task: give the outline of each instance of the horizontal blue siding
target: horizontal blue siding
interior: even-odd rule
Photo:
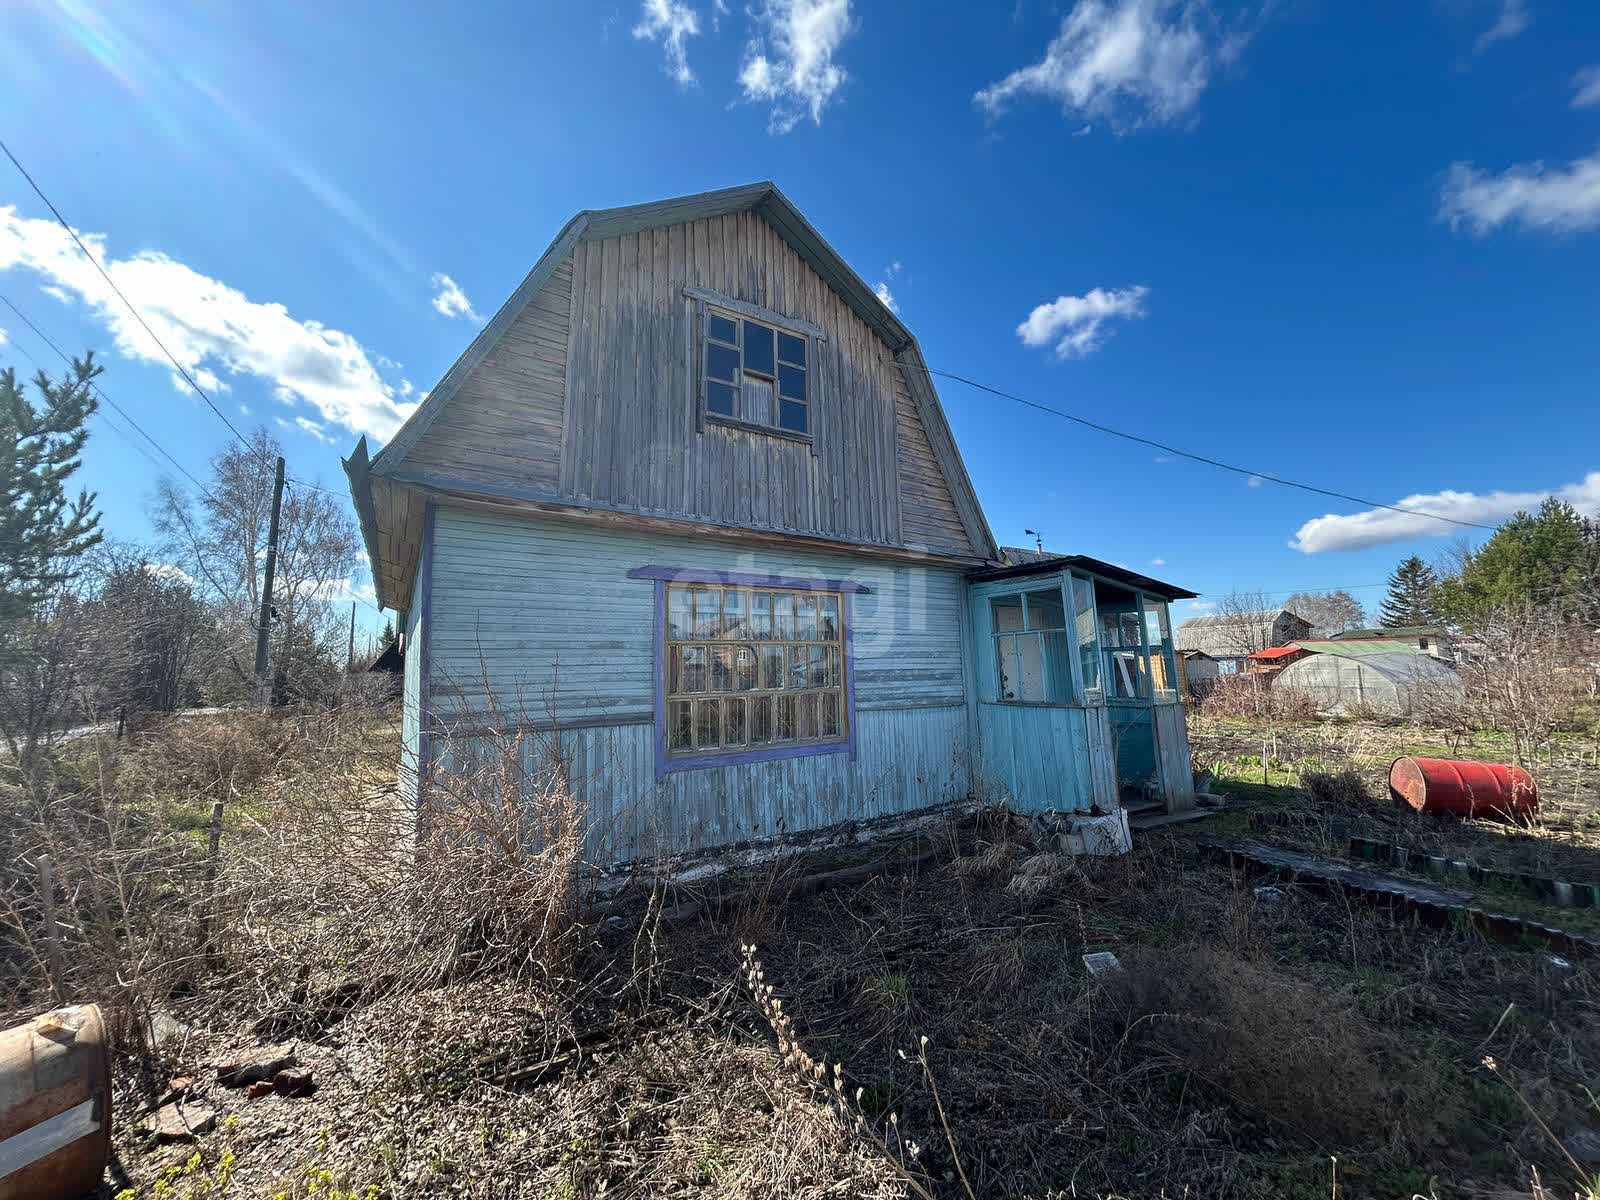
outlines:
[[[960,572],[804,549],[752,547],[707,538],[668,536],[469,509],[439,508],[435,516],[429,638],[435,753],[449,769],[448,743],[468,754],[482,741],[471,730],[493,722],[489,703],[540,726],[560,726],[560,751],[589,810],[591,861],[610,862],[718,846],[921,809],[967,796],[971,780],[963,646],[964,582]],[[854,659],[856,752],[676,772],[656,781],[654,738],[654,582],[626,577],[629,570],[645,565],[857,581],[870,590],[850,598],[851,648]]]

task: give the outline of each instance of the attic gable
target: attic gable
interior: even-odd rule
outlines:
[[[692,515],[692,495],[670,483],[654,497],[610,494],[587,486],[588,463],[574,445],[601,435],[625,414],[618,401],[573,415],[563,388],[601,388],[612,402],[611,376],[573,380],[606,354],[608,339],[630,335],[625,310],[634,303],[655,306],[636,320],[661,320],[664,239],[707,227],[728,231],[720,271],[728,272],[712,290],[764,298],[778,312],[820,320],[818,297],[829,297],[830,311],[844,311],[862,336],[848,353],[881,358],[889,374],[874,392],[894,423],[898,412],[910,415],[885,438],[870,429],[874,417],[843,413],[846,423],[821,431],[816,448],[832,450],[841,438],[873,437],[883,444],[872,454],[880,500],[898,511],[860,536],[866,544],[926,549],[930,553],[988,560],[995,547],[914,338],[772,183],[763,183],[654,203],[581,213],[573,219],[396,436],[371,462],[372,477],[419,484],[423,476],[481,483],[489,476],[518,486],[531,500]],[[642,412],[653,422],[679,403],[679,364],[660,365],[666,357],[689,358],[688,332],[677,326],[636,347],[635,362],[650,361],[661,368]],[[782,452],[757,450],[750,471],[780,491],[806,484]],[[771,513],[770,528],[831,536],[818,514],[819,497],[811,502],[810,525],[793,514]],[[727,458],[714,444],[668,446],[657,427],[654,451]],[[905,458],[924,476],[901,487],[895,472]],[[733,526],[769,527],[755,504],[749,517],[730,516]],[[690,244],[688,262],[704,275],[704,249]],[[811,281],[799,286],[784,259],[798,263]],[[596,294],[613,285],[625,290],[594,307]],[[834,489],[866,486],[859,478],[843,483],[813,481]],[[642,378],[625,384],[643,398],[646,385]],[[848,476],[867,464],[838,463]],[[759,240],[742,232],[759,228],[768,231]],[[561,357],[573,355],[561,379]]]

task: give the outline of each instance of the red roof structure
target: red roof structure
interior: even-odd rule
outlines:
[[[1297,645],[1290,645],[1270,648],[1247,656],[1252,660],[1270,661],[1303,652],[1301,647]]]

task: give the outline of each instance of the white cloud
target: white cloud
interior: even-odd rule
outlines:
[[[432,284],[436,290],[431,302],[436,311],[447,317],[464,317],[474,321],[481,320],[461,287],[448,274],[436,273],[432,276]]]
[[[1464,225],[1480,237],[1505,224],[1515,224],[1530,232],[1571,233],[1600,229],[1600,149],[1586,157],[1578,158],[1565,168],[1547,168],[1543,162],[1516,164],[1496,176],[1465,162],[1454,163],[1447,171],[1441,193],[1439,216],[1455,229]]]
[[[1166,560],[1162,557],[1155,557],[1150,560],[1152,566],[1160,567],[1166,565]]]
[[[4,327],[0,327],[0,345],[5,345],[10,341],[9,336]]]
[[[1410,496],[1396,502],[1397,506],[1414,512],[1374,509],[1351,515],[1328,514],[1302,524],[1289,546],[1307,554],[1359,549],[1424,537],[1452,537],[1462,532],[1461,527],[1420,515],[1426,513],[1479,524],[1496,525],[1519,511],[1532,511],[1546,498],[1554,495],[1586,513],[1600,513],[1600,471],[1590,472],[1582,481],[1546,491],[1476,493],[1450,490]]]
[[[748,44],[738,79],[746,100],[771,103],[770,132],[787,133],[806,115],[820,127],[822,113],[848,76],[833,58],[853,27],[849,0],[766,0],[754,18],[764,31]]]
[[[1500,0],[1496,20],[1492,26],[1479,35],[1474,44],[1474,53],[1482,53],[1495,43],[1515,37],[1524,31],[1532,21],[1525,0]]]
[[[108,255],[105,235],[80,232],[80,237],[172,354],[198,379],[223,384],[214,371],[261,380],[285,404],[308,403],[328,422],[382,439],[391,436],[416,405],[397,402],[393,388],[381,378],[367,350],[353,336],[311,320],[295,319],[282,304],[260,302],[157,251],[142,251],[121,260]],[[113,336],[116,349],[127,358],[166,367],[169,360],[55,221],[19,217],[14,207],[0,205],[0,271],[23,267],[73,294]],[[173,374],[176,387],[188,395],[188,388]]]
[[[879,281],[874,288],[874,294],[892,313],[899,314],[899,308],[887,281]]]
[[[194,578],[176,565],[165,563],[144,563],[143,568],[145,573],[157,579],[175,581],[191,586],[196,582]]]
[[[1164,454],[1154,456],[1152,462],[1163,465],[1172,463],[1176,461],[1175,456]]]
[[[695,10],[681,0],[643,0],[641,18],[631,32],[636,39],[660,42],[665,53],[667,74],[681,87],[690,87],[696,79],[687,59],[687,39],[700,33],[699,20]]]
[[[1253,489],[1261,487],[1266,481],[1262,476],[1252,474],[1247,478],[1246,483],[1248,487]]]
[[[1574,92],[1572,107],[1577,108],[1600,106],[1600,63],[1582,68],[1575,74],[1571,82]]]
[[[1103,119],[1119,132],[1143,126],[1173,123],[1189,113],[1211,80],[1215,68],[1235,60],[1248,40],[1248,33],[1224,30],[1201,0],[1078,0],[1037,63],[1021,68],[976,93],[974,101],[992,117],[1001,113],[1017,98],[1033,94],[1058,101],[1066,112],[1081,118]]]
[[[1104,329],[1106,322],[1115,319],[1135,319],[1145,315],[1144,302],[1149,289],[1143,286],[1107,290],[1096,288],[1082,296],[1062,295],[1055,300],[1035,307],[1024,322],[1017,327],[1018,336],[1029,347],[1039,347],[1054,343],[1057,356],[1064,359],[1087,355],[1099,347],[1110,334]]]

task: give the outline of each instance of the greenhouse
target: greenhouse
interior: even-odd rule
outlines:
[[[1299,641],[1294,644],[1312,653],[1280,671],[1273,683],[1273,688],[1290,688],[1309,694],[1322,712],[1341,713],[1353,706],[1370,707],[1398,715],[1409,715],[1427,695],[1457,697],[1463,689],[1456,669],[1403,641],[1376,639],[1371,640]]]

